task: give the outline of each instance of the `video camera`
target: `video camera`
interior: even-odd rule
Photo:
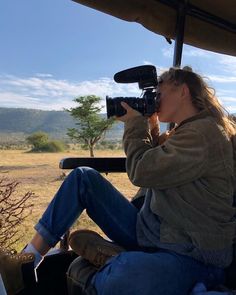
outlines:
[[[131,107],[138,111],[144,116],[149,117],[158,110],[160,102],[159,96],[157,90],[158,82],[157,78],[157,74],[155,66],[149,65],[144,65],[124,70],[119,72],[114,75],[114,80],[118,83],[133,83],[138,82],[139,88],[144,91],[142,97],[118,97],[112,98],[106,95],[106,99],[107,117],[109,118],[113,116],[121,116],[125,115],[126,111],[121,105],[122,101],[127,103]]]

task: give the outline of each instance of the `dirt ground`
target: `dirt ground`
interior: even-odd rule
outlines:
[[[14,247],[19,251],[29,240],[34,232],[33,227],[52,198],[62,182],[63,173],[69,174],[70,170],[61,170],[59,167],[59,163],[61,159],[69,157],[88,157],[88,151],[77,151],[61,153],[30,153],[25,151],[13,150],[0,150],[0,178],[6,178],[10,180],[16,180],[19,184],[15,195],[20,196],[29,191],[35,193],[31,200],[34,204],[32,211],[30,215],[21,226],[19,230],[22,232],[22,236],[18,243]],[[128,198],[131,198],[137,190],[130,182],[126,174],[124,173],[112,173],[104,176],[122,193]],[[79,221],[75,225],[76,228],[88,228],[96,230],[101,233],[100,229],[83,213]],[[105,151],[96,151],[95,156],[100,157],[110,157],[122,156],[124,155],[122,151],[107,150]]]

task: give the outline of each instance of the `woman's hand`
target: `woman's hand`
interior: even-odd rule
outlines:
[[[127,120],[132,119],[138,116],[142,116],[141,113],[140,113],[134,109],[130,107],[127,103],[123,102],[121,102],[121,106],[125,109],[127,113],[125,115],[118,117],[115,118],[118,120],[124,122],[129,121]]]
[[[159,122],[158,118],[157,113],[152,114],[148,119],[149,127],[151,133],[152,141],[152,145],[155,146],[157,145],[159,141],[159,137],[160,131]]]
[[[155,130],[153,129],[158,129],[159,131],[159,122],[157,113],[156,112],[152,114],[148,119],[150,131]]]

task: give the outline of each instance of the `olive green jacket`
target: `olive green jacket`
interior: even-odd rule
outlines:
[[[152,194],[151,207],[152,212],[158,215],[161,222],[160,231],[160,241],[164,243],[191,243],[201,250],[220,250],[232,246],[235,235],[236,224],[234,218],[236,210],[232,207],[235,176],[232,143],[223,130],[207,112],[202,112],[197,115],[184,121],[176,128],[175,133],[160,145],[153,147],[148,125],[147,118],[140,115],[125,123],[125,130],[123,140],[125,152],[127,156],[126,167],[129,178],[133,184],[139,187],[151,189]]]

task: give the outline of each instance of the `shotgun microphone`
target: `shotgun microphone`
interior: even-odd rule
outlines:
[[[114,78],[115,82],[120,83],[133,83],[138,82],[140,90],[141,89],[143,89],[147,87],[153,87],[157,86],[158,83],[157,78],[157,74],[155,66],[151,65],[142,65],[144,66],[140,66],[127,69],[119,72],[114,75]]]
[[[142,89],[142,97],[118,97],[112,98],[108,96],[106,97],[107,117],[109,118],[115,116],[123,116],[127,111],[122,107],[121,102],[126,102],[129,106],[138,111],[143,115],[150,117],[153,113],[157,111],[160,105],[160,101],[157,89],[158,83],[157,75],[155,66],[149,65],[144,65],[136,67],[127,69],[119,72],[114,75],[114,80],[118,83],[133,83],[138,82],[139,88]]]

